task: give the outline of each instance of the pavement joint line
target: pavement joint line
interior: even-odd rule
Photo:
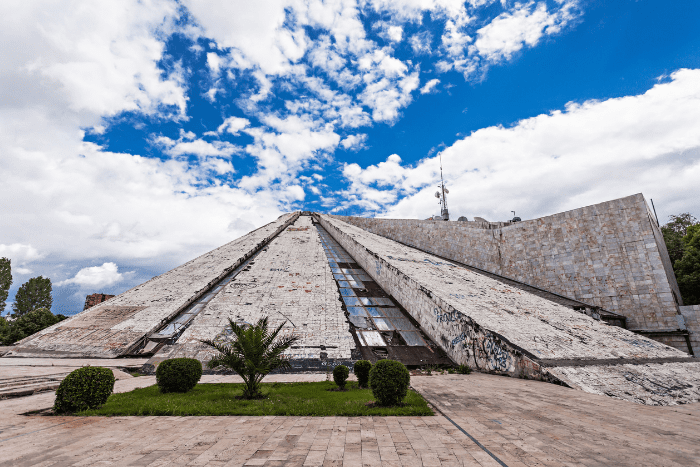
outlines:
[[[487,448],[481,444],[478,440],[471,435],[459,425],[446,415],[443,411],[439,409],[437,405],[431,401],[429,401],[430,405],[446,419],[451,423],[458,429],[468,437],[479,447],[499,464],[503,467],[509,467]],[[411,387],[412,390],[419,392],[412,387]]]

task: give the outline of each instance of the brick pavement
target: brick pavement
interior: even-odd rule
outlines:
[[[28,410],[51,406],[53,393],[0,401],[0,466],[127,465],[143,466],[180,465],[240,466],[245,465],[282,466],[506,466],[696,465],[700,455],[700,403],[671,407],[648,407],[539,382],[479,374],[412,377],[412,385],[449,417],[500,460],[500,464],[445,417],[262,417],[55,417],[18,415]],[[121,391],[153,383],[153,376],[117,381],[116,390]],[[325,375],[275,375],[274,380],[323,379]]]

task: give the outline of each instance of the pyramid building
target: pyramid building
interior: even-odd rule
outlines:
[[[466,364],[478,371],[541,380],[644,404],[663,405],[700,401],[700,362],[693,355],[700,350],[700,306],[683,306],[659,227],[642,194],[533,220],[500,223],[344,217],[307,212],[292,212],[223,246],[21,341],[8,355],[107,358],[150,357],[144,369],[152,371],[164,359],[189,356],[207,362],[214,353],[201,339],[225,342],[231,338],[228,319],[250,324],[267,315],[272,326],[283,325],[283,332],[301,337],[287,353],[294,371],[325,371],[341,363],[351,367],[356,360],[390,358],[412,366]]]

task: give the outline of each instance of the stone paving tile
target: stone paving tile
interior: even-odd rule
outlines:
[[[501,466],[444,416],[426,417],[94,417],[79,418],[18,415],[30,410],[50,406],[53,401],[53,392],[0,401],[0,466],[83,466],[104,465],[153,466],[170,465],[241,466],[245,465],[338,467],[343,466]],[[539,466],[696,465],[700,454],[700,404],[666,407],[648,407],[581,392],[545,383],[480,374],[412,377],[412,385],[432,403],[509,467]],[[120,392],[155,383],[153,376],[118,381],[115,389]],[[274,375],[276,380],[325,379],[325,374],[307,375]],[[212,382],[232,380],[231,376],[207,375]]]

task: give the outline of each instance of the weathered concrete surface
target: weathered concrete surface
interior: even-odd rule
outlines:
[[[694,353],[696,357],[700,357],[700,305],[690,305],[688,306],[683,306],[679,308],[684,319],[684,323],[689,332],[691,344]]]
[[[45,391],[55,390],[63,379],[72,371],[83,366],[101,366],[111,368],[115,374],[115,378],[122,379],[131,376],[119,369],[138,370],[147,360],[143,358],[125,359],[62,359],[40,358],[21,358],[5,357],[0,359],[0,399],[11,397],[24,396]]]
[[[537,219],[509,224],[494,224],[475,222],[446,222],[403,219],[382,219],[334,216],[339,219],[368,231],[428,252],[579,300],[627,316],[630,329],[678,330],[678,310],[674,295],[680,300],[680,294],[661,233],[642,194],[627,197]],[[668,335],[658,339],[687,352],[687,346],[683,337]]]
[[[636,380],[615,380],[608,393],[615,397],[658,404],[671,404],[700,400],[700,364],[681,351],[617,327],[609,326],[559,304],[521,290],[516,290],[497,280],[327,216],[320,215],[320,223],[355,259],[359,264],[419,322],[423,330],[457,362],[467,364],[480,370],[566,382],[585,390],[591,387],[582,385],[573,375],[583,373],[583,368],[598,365],[606,366],[605,372],[615,371],[610,361],[646,363],[661,361],[689,361],[680,374],[685,384],[683,389],[670,388],[663,396],[642,398],[638,396],[640,382]],[[656,366],[650,364],[640,375],[651,382],[659,379]],[[565,373],[551,370],[559,366],[573,366]],[[614,380],[607,377],[599,380],[600,386]]]
[[[227,340],[225,329],[228,323],[228,318],[253,324],[264,316],[269,316],[270,328],[285,324],[281,335],[296,335],[302,339],[285,353],[299,369],[322,366],[327,362],[348,361],[355,346],[344,312],[341,307],[340,294],[327,260],[317,232],[309,216],[301,216],[256,256],[253,262],[211,300],[173,346],[169,344],[155,354],[150,364],[155,364],[167,358],[188,356],[206,362],[211,359],[215,352],[199,340],[204,339]]]
[[[147,335],[155,330],[204,292],[213,284],[253,254],[260,246],[286,227],[298,217],[298,213],[289,213],[266,225],[140,285],[23,340],[7,355],[24,356],[52,356],[113,358],[127,353]]]

